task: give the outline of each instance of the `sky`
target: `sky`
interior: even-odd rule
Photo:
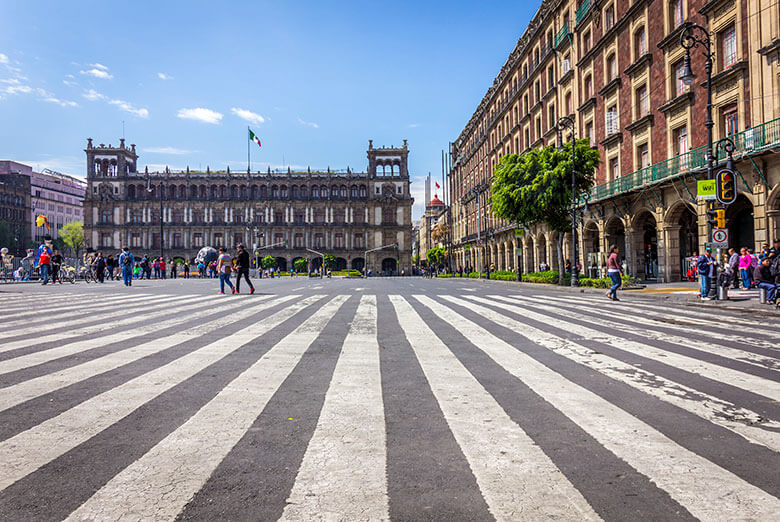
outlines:
[[[127,144],[136,143],[139,169],[185,168],[247,170],[247,125],[259,136],[263,147],[251,144],[252,171],[287,167],[366,170],[368,139],[376,146],[399,146],[407,138],[415,220],[424,212],[424,179],[429,172],[441,180],[441,151],[460,134],[539,5],[535,2],[507,1],[285,1],[224,2],[204,1],[57,1],[15,2],[0,0],[0,158],[85,177],[85,141],[117,145],[124,132]]]

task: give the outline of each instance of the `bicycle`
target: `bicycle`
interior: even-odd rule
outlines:
[[[76,273],[75,268],[68,265],[63,264],[60,269],[58,273],[58,277],[60,284],[64,281],[70,282],[71,284],[75,284],[76,280]]]

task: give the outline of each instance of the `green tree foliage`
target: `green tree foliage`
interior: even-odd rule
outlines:
[[[446,249],[439,247],[427,250],[426,254],[428,262],[433,265],[438,265],[444,261],[446,257]]]
[[[277,266],[277,259],[274,257],[269,255],[264,257],[261,260],[261,264],[264,269],[276,268]]]
[[[295,260],[293,264],[294,268],[297,272],[307,272],[308,262],[305,258],[300,258]]]
[[[83,228],[83,222],[79,221],[74,221],[64,224],[59,231],[59,236],[63,241],[71,250],[75,257],[79,260],[79,251],[85,246],[86,240]]]
[[[324,264],[325,268],[331,268],[331,269],[335,268],[336,264],[336,257],[330,254],[325,254],[324,257]]]
[[[544,224],[551,230],[558,232],[558,255],[561,273],[563,273],[563,259],[562,252],[563,234],[571,229],[572,179],[571,145],[560,149],[550,146],[535,149],[520,155],[513,154],[502,157],[495,168],[490,197],[493,212],[497,217],[518,223],[525,226]],[[595,170],[599,164],[600,156],[599,151],[591,147],[588,138],[576,141],[575,154],[575,190],[579,194],[592,188],[595,178]]]
[[[415,254],[412,259],[412,263],[419,266],[420,264],[420,254],[418,253],[419,254]]]

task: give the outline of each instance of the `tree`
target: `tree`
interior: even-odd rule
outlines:
[[[443,219],[435,225],[431,233],[431,237],[435,242],[440,243],[444,241],[448,235],[450,230],[449,226],[446,225]]]
[[[330,254],[326,254],[322,257],[324,257],[324,264],[325,268],[335,268],[336,264],[336,257]]]
[[[419,266],[420,264],[420,254],[418,253],[413,256],[412,261],[413,264]]]
[[[443,262],[446,256],[447,251],[443,248],[438,247],[430,249],[426,252],[427,259],[432,266],[437,266]]]
[[[306,259],[302,258],[298,258],[293,262],[293,266],[296,272],[307,272],[308,262]]]
[[[563,242],[564,233],[571,230],[572,180],[571,146],[560,149],[550,146],[546,146],[518,155],[513,154],[502,157],[494,170],[490,199],[493,212],[497,217],[529,226],[543,224],[549,229],[558,233],[557,246],[560,280],[564,276]],[[576,141],[575,154],[575,190],[579,195],[593,187],[596,169],[600,159],[599,151],[591,147],[588,138]]]
[[[261,264],[264,269],[276,268],[277,266],[277,260],[275,257],[268,255],[269,256],[264,256],[261,260]]]
[[[86,240],[83,228],[83,222],[79,221],[65,223],[59,231],[59,236],[70,249],[71,249],[77,260],[79,259],[79,251],[85,246]]]

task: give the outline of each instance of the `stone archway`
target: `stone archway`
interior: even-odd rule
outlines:
[[[626,256],[626,237],[625,226],[623,222],[620,218],[614,216],[605,224],[605,235],[607,250],[609,250],[613,244],[620,250],[618,256],[622,261]]]
[[[595,221],[587,221],[583,227],[581,241],[582,239],[582,251],[580,255],[583,262],[583,269],[585,276],[593,278],[598,276],[596,274],[601,263],[599,230],[598,225]]]
[[[335,269],[337,271],[342,271],[347,269],[347,260],[342,257],[336,257],[335,262],[336,260]]]
[[[397,268],[397,263],[396,259],[392,258],[384,258],[382,261],[382,271],[383,275],[395,275]]]
[[[364,259],[362,257],[358,257],[351,260],[351,268],[355,270],[362,270],[365,265]]]
[[[753,210],[753,205],[750,201],[744,194],[740,194],[737,198],[735,202],[728,206],[726,212],[726,222],[729,234],[729,246],[738,250],[743,247],[755,251],[755,230]]]
[[[632,221],[632,228],[631,247],[633,259],[629,261],[631,274],[642,278],[645,280],[657,280],[659,273],[658,266],[658,238],[656,218],[650,210],[643,208],[636,215]]]
[[[767,225],[767,243],[771,243],[776,239],[780,238],[780,182],[770,191],[766,203]]]
[[[539,233],[536,239],[535,244],[535,262],[534,271],[540,271],[540,266],[543,262],[547,262],[547,242],[546,238],[543,233]],[[549,265],[549,261],[547,264]]]

